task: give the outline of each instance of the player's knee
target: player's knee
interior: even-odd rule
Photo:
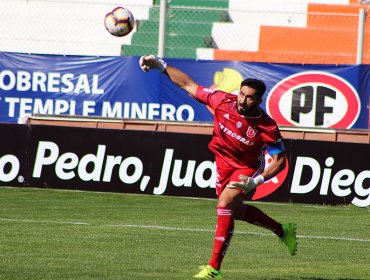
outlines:
[[[223,199],[219,199],[218,202],[217,207],[226,208],[231,208],[232,206],[232,205],[231,201]]]
[[[241,205],[243,201],[243,199],[239,193],[235,192],[235,190],[231,190],[233,191],[225,191],[219,196],[217,207],[229,208],[235,211]]]

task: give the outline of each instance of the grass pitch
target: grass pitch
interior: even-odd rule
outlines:
[[[190,279],[198,270],[199,265],[206,264],[211,254],[216,217],[215,210],[216,200],[194,199],[156,196],[17,188],[0,188],[0,279],[170,279]],[[280,245],[277,238],[264,229],[237,221],[235,234],[222,268],[225,279],[370,279],[370,208],[320,206],[299,204],[252,203],[281,222],[298,222],[299,247],[297,256],[290,257],[286,248]]]

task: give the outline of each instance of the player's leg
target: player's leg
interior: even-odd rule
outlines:
[[[214,244],[212,256],[207,266],[201,267],[201,271],[193,277],[198,278],[217,278],[221,277],[221,273],[220,269],[222,261],[225,255],[233,235],[234,229],[234,209],[240,207],[239,204],[242,204],[243,198],[240,191],[226,188],[230,177],[234,171],[227,163],[220,159],[216,159],[217,174],[216,191],[218,197],[217,212],[217,223],[214,240]]]
[[[224,189],[219,198],[217,208],[217,225],[215,235],[214,246],[213,250],[212,257],[208,264],[218,270],[220,269],[222,260],[226,254],[228,247],[230,244],[234,231],[234,215],[235,209],[241,207],[238,205],[242,204],[243,198],[240,192],[237,190],[228,189]]]
[[[215,235],[214,246],[212,257],[208,264],[219,271],[222,261],[225,255],[233,235],[235,214],[243,207],[243,202],[244,196],[241,190],[227,188],[226,185],[231,181],[238,181],[239,175],[243,174],[247,176],[250,176],[255,173],[255,170],[247,169],[238,169],[230,168],[229,164],[221,160],[216,161],[219,178],[218,176],[218,184],[216,184],[217,193],[219,198],[218,200],[217,209],[218,221]]]
[[[212,256],[207,266],[203,266],[198,274],[193,277],[198,278],[220,278],[222,277],[220,269],[222,261],[225,256],[233,235],[234,229],[234,209],[241,207],[237,204],[242,204],[243,198],[242,194],[238,190],[225,188],[222,192],[219,197],[217,208],[217,223],[214,241],[214,245],[213,249]]]
[[[237,208],[233,211],[235,211],[234,216],[236,220],[241,220],[267,229],[273,232],[279,237],[281,242],[285,244],[288,248],[290,253],[292,256],[296,254],[297,249],[296,224],[282,224],[278,222],[255,206],[247,205],[242,203],[239,208]],[[248,169],[241,170],[237,170],[232,174],[231,178],[239,178],[240,173],[241,174],[252,177],[255,171]],[[237,179],[232,181],[238,181]]]
[[[284,230],[282,224],[278,222],[255,206],[243,204],[240,208],[237,209],[235,215],[235,219],[247,222],[251,224],[265,228],[271,231],[277,235],[279,237],[283,237],[284,233]]]
[[[268,229],[275,233],[278,237],[282,237],[284,234],[284,230],[281,224],[266,214],[255,206],[243,204],[243,198],[240,203],[236,203],[234,209],[234,218],[237,220],[245,221],[252,224]],[[250,169],[238,169],[233,172],[230,177],[230,181],[240,181],[239,176],[242,175],[252,177],[256,170]]]
[[[235,219],[245,221],[252,224],[268,229],[274,233],[279,237],[281,242],[285,244],[288,248],[289,252],[292,256],[296,254],[297,250],[297,245],[296,228],[297,228],[296,224],[291,223],[287,224],[282,224],[278,222],[256,207],[251,205],[242,204],[239,208],[235,210]]]

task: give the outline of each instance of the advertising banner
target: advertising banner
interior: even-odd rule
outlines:
[[[0,184],[8,186],[22,186],[25,182],[25,177],[29,178],[28,173],[28,160],[27,147],[29,132],[29,128],[25,125],[7,124],[0,124],[0,133],[1,137],[0,144]]]
[[[28,126],[0,125],[2,135],[14,134],[13,141],[1,140],[1,147],[6,142],[5,148],[0,149],[0,185],[84,190],[162,195],[215,198],[216,175],[213,155],[209,151],[207,146],[212,136],[208,135],[139,131],[98,129],[36,125]],[[293,140],[284,140],[288,156],[288,161],[285,169],[275,177],[266,182],[253,193],[248,195],[249,200],[261,201],[336,204],[353,204],[360,207],[370,206],[370,170],[365,155],[370,154],[370,145],[362,144]],[[267,153],[265,157],[267,165],[271,163],[271,157]]]
[[[35,114],[85,116],[121,118],[211,122],[213,118],[210,111],[172,83],[167,76],[155,71],[143,73],[138,64],[139,57],[101,57],[34,55],[0,52],[0,122],[11,123],[22,123],[27,116]],[[187,73],[199,84],[213,90],[217,89],[237,94],[242,80],[249,77],[263,79],[268,87],[261,107],[265,110],[281,125],[288,126],[342,128],[369,128],[370,65],[308,65],[253,63],[232,61],[201,61],[178,59],[165,59],[168,63]]]
[[[30,143],[30,163],[32,167],[32,172],[28,182],[31,186],[47,186],[53,188],[60,188],[120,192],[153,194],[160,195],[164,194],[186,196],[213,196],[213,192],[209,192],[209,188],[213,187],[215,181],[213,172],[214,166],[211,154],[206,146],[211,137],[206,135],[199,135],[196,139],[196,145],[183,134],[158,132],[96,129],[85,129],[65,127],[58,127],[32,126]],[[196,152],[196,158],[192,152]]]
[[[264,201],[279,201],[286,202],[288,196],[290,201],[294,202],[328,204],[347,204],[351,203],[360,207],[365,207],[370,205],[370,165],[368,164],[366,155],[370,154],[370,145],[366,144],[342,143],[337,143],[318,141],[296,140],[285,140],[287,153],[289,157],[289,169],[288,174],[284,183],[280,184],[276,181],[277,185],[276,191],[261,199]],[[275,177],[270,182],[276,180]]]

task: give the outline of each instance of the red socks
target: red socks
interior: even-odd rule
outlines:
[[[214,243],[214,247],[212,257],[208,264],[217,270],[219,270],[223,259],[225,255],[231,240],[233,234],[234,226],[234,221],[233,212],[230,208],[217,207],[217,212],[218,220],[216,230]]]
[[[217,207],[217,213],[218,219],[215,236],[213,252],[212,257],[208,264],[217,270],[219,270],[221,266],[221,263],[225,255],[233,235],[234,229],[234,213],[232,209],[221,207]],[[238,217],[238,220],[242,220],[247,222],[270,230],[275,233],[279,237],[283,237],[284,231],[281,224],[277,222],[257,208],[253,206],[244,204],[241,213],[241,217]]]
[[[273,219],[264,213],[259,209],[256,207],[249,205],[245,205],[244,203],[241,213],[241,217],[238,218],[238,220],[242,220],[255,225],[258,226],[268,229],[275,233],[278,237],[282,237],[284,235],[284,231],[281,224],[277,222]]]

